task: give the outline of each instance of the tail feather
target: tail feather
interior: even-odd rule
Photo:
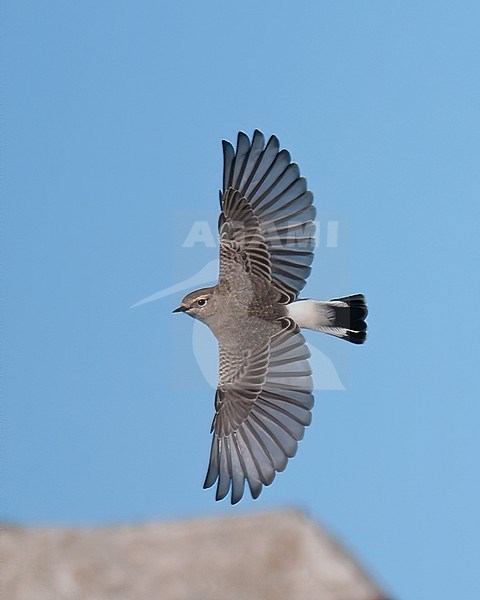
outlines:
[[[288,305],[288,316],[295,320],[300,327],[322,332],[341,338],[356,344],[363,344],[367,336],[366,332],[367,328],[366,319],[368,311],[364,296],[359,294],[333,299],[329,301],[300,300]]]

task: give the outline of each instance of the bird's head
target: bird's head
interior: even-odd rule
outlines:
[[[174,313],[179,312],[183,312],[195,318],[205,322],[216,313],[216,299],[214,296],[214,288],[204,288],[192,292],[185,296],[182,301],[180,306],[173,311]]]

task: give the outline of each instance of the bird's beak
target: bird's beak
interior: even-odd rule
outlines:
[[[182,305],[172,311],[174,313],[184,312],[188,309],[184,306]]]

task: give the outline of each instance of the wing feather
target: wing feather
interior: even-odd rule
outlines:
[[[228,142],[223,143],[224,155],[223,197],[229,196],[231,204],[233,197],[240,205],[244,202],[250,206],[258,225],[257,240],[259,234],[269,253],[270,266],[269,275],[273,284],[282,294],[283,302],[292,302],[303,288],[310,273],[313,259],[315,228],[314,222],[315,212],[312,193],[308,191],[305,178],[301,177],[298,165],[291,162],[291,156],[287,150],[281,150],[277,136],[271,136],[266,145],[264,135],[256,129],[251,140],[241,131],[238,136],[236,149]],[[259,274],[267,277],[266,269],[262,269]],[[238,192],[238,196],[234,196],[230,189]],[[222,209],[225,213],[225,204],[222,200]],[[224,213],[220,220],[226,221]],[[238,229],[233,232],[239,234]]]
[[[276,473],[284,470],[289,459],[295,455],[299,441],[303,438],[305,427],[310,424],[313,401],[311,372],[308,360],[310,355],[303,336],[292,320],[284,319],[282,329],[271,337],[265,346],[247,354],[232,358],[224,349],[220,349],[221,374],[216,396],[211,455],[204,487],[210,487],[217,481],[216,499],[222,499],[231,491],[231,501],[234,505],[243,495],[246,480],[253,498],[259,497],[262,487],[271,484]],[[224,370],[222,374],[222,365],[228,365],[228,373]],[[231,375],[234,368],[237,375]]]
[[[242,194],[249,199],[255,197],[255,195],[265,179],[268,175],[273,165],[279,150],[279,140],[275,136],[271,136],[264,149],[254,171],[251,175],[249,183],[246,189],[239,190]]]
[[[223,189],[225,190],[231,186],[231,178],[232,168],[235,157],[235,151],[233,147],[230,142],[224,140],[222,143],[224,161],[223,182]]]
[[[230,187],[221,199],[221,206],[222,210],[219,220],[220,252],[220,273],[222,277],[232,269],[232,263],[241,264],[247,272],[251,272],[262,277],[267,281],[271,281],[271,265],[269,252],[258,222],[251,207],[238,191]]]

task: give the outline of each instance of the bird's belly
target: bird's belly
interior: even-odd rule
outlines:
[[[274,306],[268,299],[259,298],[247,305],[242,305],[233,298],[225,304],[223,314],[216,325],[214,333],[223,346],[235,349],[241,348],[246,349],[253,348],[265,345],[272,336],[281,329],[279,318],[284,316],[284,306]]]

